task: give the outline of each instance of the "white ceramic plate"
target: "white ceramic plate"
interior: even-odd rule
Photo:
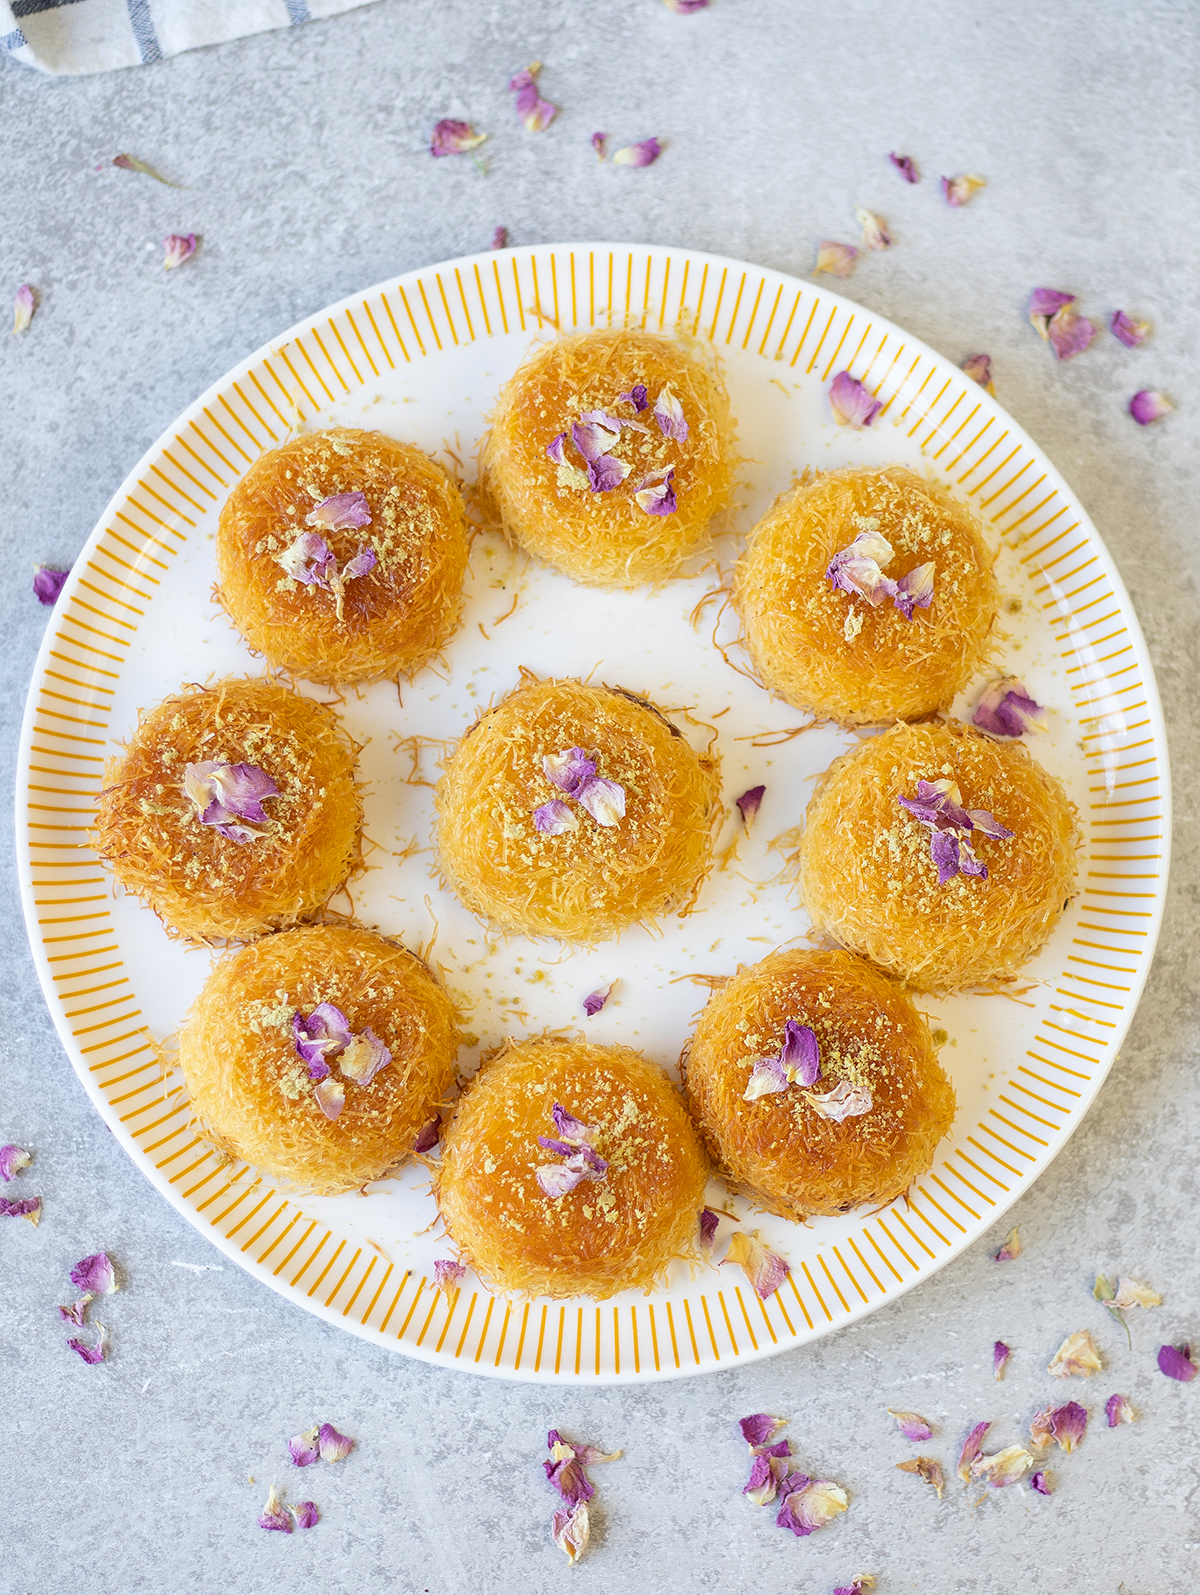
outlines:
[[[823,288],[734,260],[660,248],[566,245],[465,258],[397,279],[320,313],[253,356],[198,400],[136,466],[95,529],[49,622],[26,712],[17,793],[18,854],[32,952],[64,1046],[101,1115],[155,1187],[232,1260],[309,1312],[403,1353],[467,1371],[542,1381],[632,1381],[709,1370],[795,1346],[865,1314],[933,1272],[993,1223],[1054,1157],[1092,1100],[1130,1023],[1154,944],[1165,890],[1169,795],[1164,731],[1150,664],[1124,588],[1080,505],[1049,462],[981,387],[904,332]],[[971,995],[929,1004],[959,1096],[959,1118],[928,1176],[887,1210],[795,1226],[713,1192],[791,1261],[790,1280],[761,1304],[739,1269],[674,1266],[666,1289],[597,1303],[495,1299],[471,1274],[451,1300],[432,1289],[432,1260],[450,1255],[420,1168],[356,1196],[297,1199],[249,1167],[222,1164],[192,1127],[180,1079],[161,1050],[208,974],[210,954],[171,942],[151,912],[116,893],[85,841],[102,767],[146,708],[183,684],[258,667],[213,603],[215,516],[240,473],[290,432],[337,424],[378,428],[473,471],[476,444],[495,393],[532,343],[561,329],[625,323],[669,330],[678,320],[720,353],[748,463],[737,528],[744,533],[798,468],[903,462],[932,473],[975,508],[999,543],[1006,664],[1052,712],[1035,752],[1065,782],[1083,817],[1082,891],[1014,999]],[[347,696],[339,710],[363,748],[371,871],[353,890],[359,917],[418,946],[437,933],[433,956],[469,1009],[479,1045],[571,1024],[599,1042],[628,1042],[671,1071],[706,991],[689,976],[724,974],[803,934],[808,925],[769,842],[801,819],[813,779],[849,741],[829,728],[778,741],[801,718],[732,669],[712,642],[716,605],[690,617],[715,580],[712,570],[657,591],[596,595],[480,537],[473,550],[465,623],[448,650],[448,671]],[[516,680],[519,667],[625,685],[718,728],[726,802],[761,781],[767,797],[748,837],[730,819],[720,845],[739,842],[691,916],[586,952],[488,934],[432,877],[429,789],[409,782],[411,749],[424,776],[436,774],[437,739],[451,740]],[[885,401],[870,432],[837,427],[828,409],[828,383],[847,368]],[[582,996],[616,978],[616,994],[597,1018],[584,1020]]]

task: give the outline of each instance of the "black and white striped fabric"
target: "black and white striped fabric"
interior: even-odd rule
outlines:
[[[0,50],[18,62],[51,74],[81,75],[154,62],[187,50],[335,15],[363,5],[371,0],[0,0]]]

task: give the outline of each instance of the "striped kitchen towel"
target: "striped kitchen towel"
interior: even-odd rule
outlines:
[[[0,50],[19,62],[51,74],[82,75],[153,62],[198,47],[340,14],[371,0],[0,0]]]

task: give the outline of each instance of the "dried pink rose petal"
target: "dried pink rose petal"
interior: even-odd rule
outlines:
[[[547,778],[580,804],[601,826],[616,826],[625,813],[625,793],[621,784],[596,776],[596,762],[588,758],[583,748],[572,748],[556,755],[548,755],[543,758],[543,770]]]
[[[823,240],[818,245],[816,261],[812,274],[827,273],[843,280],[852,273],[860,251],[854,246],[830,240]]]
[[[269,822],[270,817],[262,807],[264,800],[278,795],[278,788],[273,779],[257,766],[249,763],[227,764],[214,761],[203,761],[184,766],[183,790],[193,806],[194,816],[200,824],[211,826],[222,836],[239,844],[251,842],[261,834],[238,822],[242,820],[261,825]]]
[[[361,491],[355,490],[328,496],[318,502],[306,517],[306,525],[334,531],[360,528],[371,523],[372,516],[365,494]]]
[[[776,1520],[778,1526],[788,1528],[799,1537],[811,1534],[848,1508],[849,1502],[845,1491],[830,1480],[813,1480],[801,1475],[791,1475],[780,1487],[780,1495],[791,1478],[797,1480],[796,1486],[785,1495]]]
[[[186,235],[168,234],[163,243],[164,253],[163,266],[168,270],[177,268],[192,258],[197,248],[197,236],[193,233]]]
[[[1041,1448],[1047,1446],[1053,1441],[1063,1450],[1069,1453],[1074,1450],[1084,1436],[1088,1421],[1088,1413],[1080,1404],[1073,1401],[1054,1409],[1044,1409],[1031,1419],[1031,1435],[1035,1445]]]
[[[751,1448],[768,1445],[774,1437],[789,1421],[766,1413],[757,1413],[738,1420],[743,1437]]]
[[[595,493],[611,491],[621,484],[630,473],[631,465],[610,455],[604,455],[588,463],[587,472],[587,479],[590,490]]]
[[[926,1457],[918,1457],[895,1465],[897,1470],[915,1474],[935,1488],[938,1499],[942,1499],[944,1492],[944,1475],[940,1463],[934,1459]]]
[[[788,1476],[791,1450],[788,1441],[782,1441],[778,1445],[754,1447],[750,1478],[742,1493],[755,1505],[767,1505],[776,1497],[780,1483]]]
[[[887,229],[887,225],[883,218],[861,207],[855,207],[855,217],[862,229],[862,247],[871,251],[882,251],[892,246],[893,240]]]
[[[872,1575],[858,1575],[849,1586],[839,1586],[833,1591],[833,1595],[863,1595],[863,1591],[875,1588],[876,1581]]]
[[[760,1299],[765,1300],[776,1292],[790,1272],[790,1267],[782,1257],[768,1249],[757,1237],[757,1232],[749,1234],[739,1230],[731,1237],[726,1255],[720,1266],[731,1263],[742,1267],[751,1285]]]
[[[107,1253],[101,1252],[84,1258],[71,1269],[70,1281],[81,1290],[89,1291],[96,1295],[111,1294],[120,1288],[115,1266]]]
[[[1005,840],[1014,834],[997,821],[989,811],[964,809],[957,784],[947,778],[932,783],[920,778],[916,798],[899,795],[897,802],[932,832],[930,846],[932,859],[937,867],[939,884],[944,884],[959,873],[987,878],[987,867],[976,858],[967,836],[976,830],[989,837]]]
[[[1067,360],[1086,350],[1097,336],[1097,327],[1089,319],[1078,314],[1071,305],[1063,307],[1050,318],[1047,331],[1048,338],[1058,360]]]
[[[583,998],[583,1006],[586,1016],[590,1018],[603,1009],[615,988],[616,983],[615,979],[605,987],[599,988]]]
[[[294,1464],[299,1467],[308,1466],[318,1461],[320,1456],[318,1441],[318,1428],[315,1426],[309,1430],[296,1435],[288,1439],[287,1448]]]
[[[540,834],[555,835],[577,830],[579,825],[578,819],[574,812],[564,800],[554,799],[540,806],[533,812],[533,821],[535,828]]]
[[[555,1544],[567,1555],[569,1563],[574,1564],[586,1550],[590,1536],[590,1523],[586,1502],[580,1501],[573,1508],[556,1510],[552,1522],[552,1534]]]
[[[7,1183],[13,1179],[19,1172],[31,1163],[31,1154],[18,1146],[9,1144],[0,1147],[0,1179]]]
[[[517,115],[529,131],[543,131],[549,126],[557,112],[556,107],[540,98],[535,81],[541,69],[541,62],[533,62],[528,69],[517,72],[510,81],[508,87],[515,95],[515,107]]]
[[[352,1438],[339,1433],[330,1423],[323,1423],[318,1430],[318,1441],[320,1456],[323,1461],[330,1463],[346,1459],[354,1447],[355,1442]]]
[[[785,1037],[779,1055],[756,1060],[742,1100],[753,1101],[764,1095],[785,1091],[790,1084],[797,1083],[810,1087],[820,1076],[819,1046],[812,1028],[789,1019],[785,1025]]]
[[[933,562],[926,562],[916,567],[897,582],[893,605],[911,622],[915,608],[929,608],[933,598],[934,588],[935,566]]]
[[[291,1533],[293,1529],[291,1514],[283,1503],[276,1487],[271,1485],[267,1501],[258,1520],[259,1525],[263,1530]]]
[[[957,1474],[964,1484],[968,1483],[971,1476],[971,1469],[980,1455],[983,1438],[991,1426],[990,1422],[985,1421],[978,1424],[970,1431],[964,1442],[957,1467]]]
[[[765,792],[765,785],[761,784],[749,789],[735,800],[736,805],[740,812],[743,823],[747,828],[758,812]]]
[[[942,177],[941,186],[945,200],[951,207],[959,208],[966,204],[978,189],[986,186],[986,181],[970,174],[965,174],[952,178]]]
[[[858,533],[850,545],[835,554],[826,571],[826,576],[834,588],[853,593],[864,598],[873,607],[877,607],[888,598],[896,599],[897,584],[885,576],[882,569],[894,556],[893,546],[877,529],[873,521],[866,529]]]
[[[1103,1366],[1099,1353],[1089,1332],[1085,1330],[1068,1336],[1057,1350],[1046,1370],[1055,1378],[1064,1378],[1076,1375],[1088,1378]]]
[[[1195,1378],[1198,1370],[1196,1365],[1191,1359],[1191,1348],[1189,1343],[1182,1346],[1164,1345],[1160,1347],[1157,1356],[1157,1363],[1161,1372],[1168,1377],[1181,1382],[1189,1382]]]
[[[41,1197],[24,1198],[15,1200],[0,1196],[0,1217],[27,1217],[36,1228],[38,1223],[42,1207]]]
[[[345,1086],[332,1077],[318,1081],[314,1087],[314,1096],[325,1117],[332,1121],[337,1119],[345,1105]]]
[[[993,1363],[994,1378],[998,1380],[1002,1379],[1005,1367],[1011,1355],[1011,1348],[1002,1341],[998,1340],[994,1342]]]
[[[414,1146],[414,1153],[427,1153],[438,1144],[440,1137],[441,1122],[440,1117],[435,1115],[422,1130]]]
[[[707,8],[711,0],[663,0],[668,9],[679,15],[690,15]]]
[[[125,153],[121,153],[114,157],[111,164],[118,168],[147,175],[165,186],[180,188],[184,186],[169,181],[146,163]]]
[[[362,1087],[369,1086],[377,1074],[392,1061],[392,1053],[368,1025],[352,1040],[338,1058],[338,1066],[340,1073]]]
[[[604,160],[607,140],[609,135],[605,132],[597,131],[591,135],[590,143],[597,156],[600,161]]]
[[[44,566],[36,566],[33,581],[33,591],[39,602],[46,606],[52,606],[60,595],[69,574],[69,570],[59,570]]]
[[[991,357],[986,354],[976,354],[965,360],[962,365],[963,372],[992,394],[995,394],[991,365]]]
[[[1010,1231],[1001,1247],[994,1255],[994,1260],[1002,1262],[1015,1259],[1021,1253],[1021,1246],[1019,1234],[1019,1227],[1014,1226]]]
[[[1034,1464],[1034,1458],[1023,1446],[1013,1444],[994,1454],[977,1456],[971,1466],[970,1475],[971,1479],[984,1479],[991,1488],[1003,1488],[1019,1481]]]
[[[883,407],[881,401],[871,395],[862,382],[855,378],[846,370],[835,375],[830,387],[830,400],[832,411],[839,425],[850,425],[856,429],[863,429],[870,426]]]
[[[489,248],[493,251],[504,250],[508,245],[508,229],[502,225],[496,225]]]
[[[317,1506],[310,1500],[296,1505],[293,1510],[297,1527],[301,1529],[307,1529],[316,1525],[320,1516]]]
[[[1043,340],[1048,340],[1050,322],[1059,311],[1074,304],[1076,296],[1045,288],[1037,288],[1032,291],[1028,308],[1029,320]]]
[[[674,513],[678,508],[674,487],[674,468],[667,468],[665,472],[656,472],[645,478],[634,494],[635,501],[648,515],[663,516]]]
[[[293,1013],[292,1028],[296,1051],[308,1067],[310,1079],[323,1079],[329,1074],[328,1061],[350,1045],[352,1037],[348,1018],[343,1011],[331,1002],[320,1002],[306,1018],[298,1011]]]
[[[932,1438],[932,1426],[921,1416],[912,1412],[892,1409],[886,1409],[895,1419],[899,1430],[905,1438],[913,1442],[922,1442]]]
[[[1105,1407],[1107,1425],[1110,1429],[1125,1423],[1131,1423],[1135,1421],[1135,1414],[1131,1405],[1125,1396],[1115,1393],[1108,1398]]]
[[[662,150],[661,142],[656,138],[652,137],[645,141],[618,149],[612,156],[612,164],[621,166],[645,167],[657,160]]]
[[[690,429],[681,405],[669,384],[661,390],[654,404],[653,414],[663,435],[675,441],[681,442],[686,441]]]
[[[14,294],[14,316],[13,333],[18,334],[29,328],[36,306],[34,291],[29,284],[21,284]]]
[[[95,1365],[102,1363],[107,1357],[107,1332],[104,1326],[96,1322],[95,1327],[99,1337],[95,1346],[89,1346],[77,1338],[72,1338],[67,1341],[68,1347],[76,1352],[86,1364]]]
[[[61,1319],[80,1328],[85,1327],[87,1316],[87,1310],[95,1296],[89,1290],[68,1307],[60,1305],[58,1309]]]
[[[894,152],[889,152],[889,160],[901,174],[907,183],[916,184],[920,179],[915,163],[912,157],[905,155],[899,155]]]
[[[1008,737],[1019,737],[1027,731],[1044,729],[1046,710],[1033,699],[1021,681],[1016,677],[1008,676],[991,683],[985,689],[972,715],[972,723],[993,735]]]
[[[1050,1496],[1053,1492],[1044,1471],[1039,1470],[1033,1474],[1030,1480],[1030,1486],[1036,1492],[1044,1496]]]
[[[701,1252],[707,1257],[711,1257],[719,1225],[719,1214],[707,1208],[702,1209],[699,1218],[699,1236]]]
[[[326,541],[317,532],[301,532],[283,553],[273,557],[289,578],[304,585],[316,585],[328,589],[332,572],[336,570],[336,558]]]
[[[433,1264],[436,1286],[439,1291],[448,1297],[452,1297],[459,1287],[466,1274],[466,1267],[454,1259],[436,1259]]]
[[[870,1112],[873,1106],[873,1097],[869,1088],[864,1085],[853,1085],[847,1080],[842,1080],[826,1094],[806,1093],[806,1099],[820,1117],[842,1123],[848,1118],[862,1116]]]
[[[477,134],[468,122],[446,118],[436,123],[431,137],[430,152],[433,157],[443,157],[469,152],[486,140],[487,134]]]
[[[1111,1305],[1118,1310],[1126,1310],[1135,1306],[1151,1308],[1162,1304],[1162,1297],[1139,1281],[1121,1276],[1118,1281],[1117,1289]]]
[[[649,407],[648,390],[644,384],[638,383],[633,385],[629,391],[618,395],[617,402],[629,403],[633,405],[637,413],[641,414]]]
[[[1158,390],[1141,390],[1129,402],[1129,413],[1138,424],[1144,426],[1148,425],[1172,411],[1176,407]]]
[[[1130,318],[1123,310],[1116,310],[1110,320],[1110,329],[1117,338],[1128,347],[1136,347],[1144,343],[1151,329],[1150,323]]]

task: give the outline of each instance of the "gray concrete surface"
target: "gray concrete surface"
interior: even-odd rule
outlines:
[[[2,850],[0,1137],[35,1148],[44,1223],[0,1225],[1,1592],[216,1592],[263,1595],[312,1583],[329,1592],[525,1592],[567,1579],[580,1591],[828,1591],[863,1572],[890,1591],[1184,1595],[1199,1565],[1200,1387],[1168,1383],[1153,1366],[1159,1340],[1200,1339],[1196,1228],[1197,1046],[1197,421],[1197,16],[1186,0],[979,4],[717,0],[706,14],[681,19],[654,0],[384,0],[348,16],[94,79],[59,82],[0,68],[0,289],[35,283],[42,305],[27,336],[0,339],[4,682],[0,711],[7,771],[44,615],[28,595],[30,561],[71,559],[129,466],[199,390],[296,317],[389,274],[486,245],[499,222],[520,242],[582,237],[676,242],[807,273],[818,237],[853,237],[852,206],[877,208],[894,226],[897,248],[864,261],[846,289],[955,359],[990,351],[1001,399],[1081,493],[1128,582],[1155,660],[1171,731],[1177,814],[1171,905],[1147,993],[1116,1067],[1076,1138],[1016,1210],[1026,1252],[997,1267],[990,1236],[920,1289],[840,1336],[739,1372],[633,1390],[546,1391],[431,1370],[335,1333],[235,1271],[148,1188],[84,1099],[47,1018],[24,944],[10,844]],[[968,1425],[992,1417],[1000,1443],[1017,1439],[1032,1410],[1060,1392],[1043,1367],[1065,1333],[1090,1325],[1110,1365],[1078,1393],[1094,1414],[1084,1446],[1056,1467],[1057,1495],[932,1493],[892,1467],[907,1454],[883,1408],[915,1407],[938,1426],[926,1450],[950,1469]],[[800,1460],[850,1489],[851,1511],[819,1535],[797,1542],[740,1498],[746,1455],[731,1420],[761,1408],[788,1414]],[[602,1507],[593,1553],[572,1572],[546,1535],[553,1502],[539,1466],[547,1423],[627,1454],[596,1473]],[[1026,293],[1038,283],[1079,292],[1086,313],[1122,306],[1155,322],[1152,341],[1130,353],[1105,334],[1083,358],[1058,367],[1022,318]],[[118,1353],[95,1370],[66,1353],[55,1311],[71,1263],[101,1245],[122,1260],[130,1286],[108,1306]],[[1133,1349],[1088,1293],[1096,1268],[1132,1272],[1164,1292],[1165,1306],[1133,1324]],[[359,1439],[348,1463],[286,1478],[281,1439],[322,1415]],[[428,126],[442,114],[465,115],[490,132],[487,173],[424,153]],[[325,1520],[305,1535],[265,1535],[254,1520],[273,1479],[318,1499]],[[540,138],[517,125],[504,83],[535,56],[560,119]],[[622,142],[659,134],[667,153],[643,173],[598,168],[587,139],[598,126]],[[1180,409],[1145,432],[1123,410],[1140,386],[1165,388]],[[989,186],[962,212],[940,203],[938,175],[978,171]],[[163,233],[200,232],[196,261],[168,276],[157,265]],[[1110,1390],[1131,1396],[1140,1421],[1110,1433],[1097,1423]],[[170,190],[106,164],[124,149],[187,186]],[[915,155],[926,181],[908,189],[884,159],[889,148]],[[997,1335],[1017,1348],[1005,1383],[993,1383],[989,1355]]]

